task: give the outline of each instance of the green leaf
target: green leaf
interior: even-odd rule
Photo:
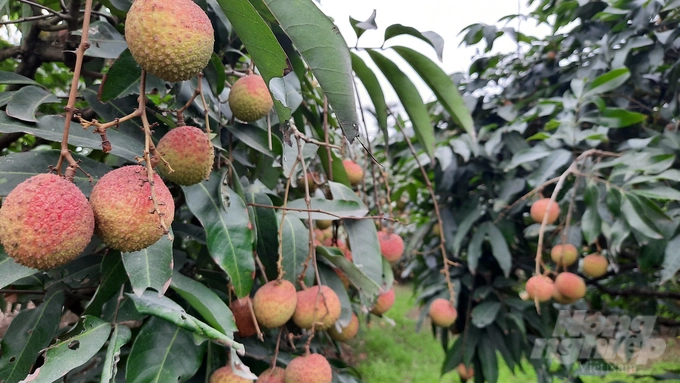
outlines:
[[[17,91],[7,105],[6,110],[7,115],[16,119],[29,122],[39,122],[35,115],[35,114],[40,105],[47,103],[55,103],[60,102],[60,99],[55,95],[39,87],[30,85],[22,88]]]
[[[33,151],[14,153],[10,153],[4,156],[0,157],[0,196],[6,196],[20,183],[33,176],[45,173],[49,171],[50,167],[57,164],[59,157],[59,150],[41,150],[37,151]],[[73,158],[80,163],[79,165],[83,172],[77,172],[74,178],[74,182],[80,189],[87,198],[90,194],[93,184],[84,172],[93,177],[95,181],[113,169],[107,165],[76,153],[72,153]]]
[[[17,91],[3,91],[5,92],[0,92],[0,107],[2,107],[8,104],[9,102],[13,97],[16,92]]]
[[[186,300],[209,324],[226,335],[231,337],[235,331],[237,331],[232,312],[213,290],[201,283],[185,276],[175,271],[173,274],[170,287]]]
[[[361,22],[355,19],[350,16],[349,20],[356,35],[358,40],[366,30],[373,30],[377,29],[377,25],[375,21],[376,15],[376,10],[374,9],[370,17],[365,21]]]
[[[316,249],[317,255],[321,256],[343,271],[347,276],[352,284],[357,287],[366,302],[372,302],[379,293],[381,287],[378,281],[376,281],[367,276],[357,265],[345,258],[341,251],[336,248],[330,248],[319,246]]]
[[[552,153],[552,151],[541,145],[537,145],[530,148],[522,149],[516,152],[513,156],[510,162],[503,170],[507,172],[523,164],[528,163],[550,156]]]
[[[323,264],[319,264],[318,267],[321,283],[331,288],[339,298],[341,306],[341,314],[337,321],[342,326],[347,326],[350,322],[352,318],[352,307],[348,293],[344,286],[342,281],[339,277],[338,274],[329,267]]]
[[[582,232],[585,239],[588,244],[593,244],[597,239],[601,233],[601,226],[602,219],[598,211],[599,190],[594,181],[589,181],[584,192],[584,202],[587,205],[581,220]]]
[[[401,46],[391,47],[406,60],[431,89],[447,112],[451,115],[452,119],[460,126],[475,140],[476,138],[476,133],[473,120],[470,112],[465,105],[464,101],[455,85],[449,76],[436,64],[424,55],[412,49]]]
[[[478,354],[482,369],[484,380],[490,383],[496,383],[498,380],[498,364],[495,345],[498,340],[492,339],[485,331],[482,336],[478,345]]]
[[[142,296],[138,297],[133,294],[126,294],[133,302],[138,312],[142,314],[146,314],[161,318],[181,328],[196,334],[216,341],[220,343],[234,348],[238,350],[243,350],[243,345],[233,341],[231,336],[226,335],[194,317],[186,313],[184,309],[172,300],[164,296],[160,296],[147,290]]]
[[[101,263],[101,280],[97,289],[93,297],[88,304],[84,313],[85,315],[100,316],[104,305],[110,298],[121,292],[121,288],[128,280],[128,276],[120,252],[115,251],[111,251],[105,255]]]
[[[375,74],[357,54],[351,52],[352,67],[357,77],[363,84],[368,93],[376,113],[375,117],[379,126],[385,133],[387,128],[387,107],[384,94],[379,82]],[[326,148],[320,148],[320,150],[326,150]]]
[[[114,324],[114,329],[110,338],[103,367],[102,368],[102,373],[100,383],[114,383],[117,372],[117,364],[120,359],[120,355],[122,346],[129,342],[132,336],[131,330],[127,326],[116,324]]]
[[[680,200],[680,191],[671,187],[663,186],[658,187],[643,189],[633,189],[630,191],[634,194],[649,198],[663,200]]]
[[[431,31],[423,32],[422,33],[414,28],[405,26],[400,24],[392,24],[385,31],[384,40],[386,41],[391,38],[404,34],[413,36],[427,43],[433,47],[439,60],[443,61],[443,55],[444,41],[442,37],[436,33]]]
[[[197,217],[204,227],[207,233],[208,250],[215,261],[229,276],[236,295],[240,298],[249,294],[253,283],[252,274],[255,270],[255,265],[253,257],[253,244],[248,212],[245,204],[239,195],[232,190],[225,187],[228,195],[222,195],[221,190],[222,174],[218,172],[213,172],[208,180],[192,186],[182,187],[190,210]],[[228,208],[223,208],[223,198],[228,199]]]
[[[297,279],[304,267],[304,263],[309,254],[309,230],[298,217],[292,216],[288,212],[283,220],[282,235],[283,269],[285,273],[283,277],[295,285],[297,285]],[[281,214],[277,214],[278,221],[281,221]],[[275,254],[278,254],[278,250]]]
[[[213,52],[210,60],[208,66],[204,69],[204,73],[207,81],[210,85],[212,91],[214,95],[220,95],[223,91],[225,87],[226,79],[226,73],[224,65],[221,60],[219,56],[214,52]]]
[[[672,279],[676,273],[680,270],[680,251],[677,249],[680,248],[680,234],[669,241],[667,246],[665,250],[665,254],[661,272],[661,277],[660,284],[663,284],[668,281]]]
[[[151,318],[142,328],[135,340],[127,360],[125,381],[129,383],[168,382],[184,382],[193,376],[198,370],[201,364],[203,353],[203,348],[196,345],[191,334],[179,327],[158,318]]]
[[[116,59],[121,53],[127,49],[127,44],[123,35],[120,34],[116,28],[107,21],[93,21],[90,25],[88,40],[91,46],[85,51],[85,56],[92,57],[96,57],[108,59]],[[75,35],[81,35],[81,30],[73,33]]]
[[[278,247],[278,232],[279,220],[277,217],[275,209],[271,208],[255,207],[249,207],[254,225],[255,225],[257,237],[256,240],[256,249],[258,256],[263,264],[268,279],[275,279],[277,275]],[[262,205],[273,206],[270,197],[263,193],[257,193],[250,191],[246,191],[246,198],[248,203],[254,203]]]
[[[272,150],[269,149],[268,144],[268,132],[260,127],[253,125],[239,123],[235,126],[229,125],[225,125],[226,127],[235,137],[246,145],[254,149],[267,156],[274,158],[283,154],[283,147],[279,137],[272,133]]]
[[[301,92],[301,86],[300,81],[296,74],[292,72],[287,74],[282,78],[274,78],[269,84],[270,91],[275,99],[279,100],[283,105],[289,108],[293,111],[297,110],[297,109],[303,101],[303,98]]]
[[[362,272],[379,285],[383,285],[383,273],[382,264],[383,258],[381,254],[375,225],[372,220],[357,220],[347,219],[343,222],[349,238],[349,245],[351,246],[353,262],[357,265]]]
[[[125,49],[118,57],[111,66],[107,74],[106,79],[101,86],[101,94],[100,101],[104,103],[114,99],[119,99],[131,95],[139,94],[140,90],[141,68],[134,59],[129,50]],[[160,90],[164,90],[165,86],[165,81],[147,73],[145,88],[146,92],[151,92],[154,88]]]
[[[0,71],[0,84],[4,84],[9,85],[18,84],[41,85],[33,80],[22,75],[11,72],[4,71]]]
[[[499,228],[491,221],[488,221],[483,224],[486,226],[486,231],[489,237],[489,241],[491,245],[493,255],[496,260],[503,271],[506,278],[508,277],[512,266],[512,257],[506,240]]]
[[[485,225],[480,225],[474,233],[468,245],[467,258],[468,263],[468,267],[470,271],[473,275],[476,273],[478,262],[482,254],[482,245],[485,239],[486,234],[486,229]]]
[[[641,113],[633,112],[623,109],[610,107],[600,111],[593,111],[592,115],[585,116],[579,119],[579,122],[589,122],[611,128],[621,128],[643,122],[647,119],[647,115]]]
[[[288,0],[265,0],[266,4],[280,25],[311,69],[328,99],[344,133],[351,144],[358,135],[359,120],[357,116],[350,55],[345,41],[338,29],[333,23],[316,5],[312,0],[297,0],[293,7]]]
[[[339,199],[329,200],[317,197],[311,199],[311,218],[315,220],[322,220],[343,218],[360,217],[365,216],[368,211],[363,205],[353,201]],[[287,206],[289,208],[307,210],[307,204],[303,197],[289,202]],[[290,211],[286,214],[295,216],[301,219],[307,219],[309,214],[305,211]],[[335,215],[326,214],[319,211],[331,213]]]
[[[483,328],[487,326],[492,323],[496,318],[501,307],[501,302],[483,302],[478,305],[474,307],[471,313],[472,322],[475,326],[479,328]]]
[[[434,143],[435,145],[434,131],[429,114],[417,89],[408,77],[400,70],[396,64],[386,57],[376,51],[369,49],[368,53],[375,63],[385,76],[396,93],[411,121],[416,136],[431,160],[434,160]]]
[[[475,222],[481,218],[483,211],[479,205],[468,210],[461,222],[459,224],[455,234],[452,247],[453,252],[457,257],[460,253],[461,248],[464,240],[468,238],[468,234]]]
[[[42,304],[33,309],[21,311],[11,322],[7,331],[0,344],[2,351],[2,358],[0,358],[0,381],[7,383],[16,383],[25,378],[42,350],[49,345],[58,328],[64,299],[63,291],[56,291],[46,296]]]
[[[90,361],[94,356],[100,350],[107,340],[111,331],[111,324],[98,318],[90,316],[85,316],[79,324],[77,329],[71,333],[78,333],[49,347],[46,352],[44,364],[32,374],[27,377],[26,380],[35,383],[51,383],[62,377],[72,370]]]
[[[581,99],[584,99],[614,90],[625,83],[630,76],[630,71],[626,68],[618,68],[599,76],[593,81],[588,84],[584,93]]]
[[[40,271],[16,263],[13,258],[9,257],[2,246],[0,246],[0,288],[4,288],[9,285],[25,277],[30,276]]]
[[[150,246],[139,251],[127,253],[122,253],[122,259],[134,292],[138,297],[148,288],[154,289],[159,295],[163,295],[169,286],[172,274],[173,258],[172,241],[167,238],[167,236],[163,236],[157,242]]]
[[[572,153],[570,151],[563,149],[557,149],[552,152],[550,156],[542,160],[539,167],[530,177],[527,181],[533,187],[540,185],[552,177],[556,175],[557,171],[561,169],[571,162],[573,157]]]
[[[331,180],[335,182],[341,183],[346,186],[350,186],[349,178],[348,177],[341,158],[336,155],[334,151],[328,151],[327,148],[320,146],[317,151],[319,160],[320,159],[326,175]],[[328,153],[330,153],[331,163],[332,161],[332,166],[330,166]]]
[[[636,202],[632,200],[635,196],[626,195],[622,195],[621,202],[621,211],[629,226],[646,236],[653,239],[662,239],[663,237],[651,221],[645,217],[641,211],[635,207]]]

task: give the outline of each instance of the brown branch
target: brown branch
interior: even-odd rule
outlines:
[[[340,219],[345,218],[350,218],[355,220],[368,219],[383,219],[388,220],[394,222],[401,223],[401,221],[387,217],[381,216],[377,216],[351,217],[340,215],[334,213],[319,209],[311,209],[293,208],[282,206],[276,206],[268,205],[253,203],[247,203],[247,206],[273,209],[287,211],[292,211],[306,213],[304,212],[317,213],[321,213],[333,216]]]
[[[1,49],[0,50],[0,62],[6,60],[6,59],[18,56],[22,51],[22,50],[20,46],[11,46]]]

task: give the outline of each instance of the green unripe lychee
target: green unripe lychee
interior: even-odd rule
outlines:
[[[268,328],[276,328],[285,324],[292,316],[295,310],[297,302],[296,290],[293,284],[286,280],[279,281],[275,280],[267,283],[258,289],[253,298],[253,309],[258,322],[262,326]]]
[[[90,198],[90,203],[94,212],[96,223],[96,232],[109,247],[125,252],[139,251],[155,243],[165,234],[160,222],[160,215],[155,211],[151,196],[146,167],[138,165],[120,167],[104,175],[93,188]],[[174,202],[169,190],[158,175],[154,173],[154,195],[164,222],[169,228],[174,218]]]
[[[135,0],[129,10],[125,26],[125,36],[130,52],[139,65],[149,73],[166,81],[175,82],[187,80],[196,75],[206,67],[213,51],[214,39],[214,31],[207,14],[195,3],[191,0]]]
[[[332,369],[325,357],[319,354],[310,354],[308,355],[300,356],[293,359],[289,364],[285,370],[285,383],[332,383]]]
[[[5,199],[0,210],[0,241],[4,247],[6,253],[18,263],[31,268],[48,269],[65,264],[77,257],[85,248],[90,241],[94,230],[94,214],[85,196],[72,182],[53,174],[40,174],[29,178],[13,189]]]
[[[171,130],[160,139],[157,146],[157,150],[164,160],[169,164],[173,170],[171,173],[165,162],[159,161],[158,166],[158,170],[167,179],[177,184],[186,186],[198,183],[208,178],[214,161],[214,150],[207,134],[203,131],[195,127],[187,126],[182,126]]]
[[[229,106],[234,116],[238,119],[247,122],[254,122],[264,117],[269,113],[273,106],[273,101],[266,85],[262,77],[258,75],[247,75],[237,80],[232,86],[228,98]]]

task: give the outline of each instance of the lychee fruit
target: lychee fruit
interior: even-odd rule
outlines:
[[[552,299],[561,304],[569,304],[573,303],[579,299],[577,299],[568,298],[559,293],[560,292],[556,288],[553,289]]]
[[[554,286],[553,282],[549,277],[541,275],[537,275],[530,277],[526,284],[525,289],[528,294],[530,299],[532,300],[536,299],[540,302],[545,302],[551,299],[553,292]]]
[[[209,379],[209,383],[249,383],[254,382],[253,380],[244,378],[239,376],[235,374],[230,365],[228,365],[221,367],[216,370],[211,374]]]
[[[109,247],[125,252],[138,251],[148,247],[156,242],[165,234],[160,222],[160,213],[166,226],[169,228],[174,218],[174,203],[171,193],[158,175],[154,173],[153,177],[155,198],[158,206],[159,212],[154,209],[154,205],[151,199],[150,187],[146,168],[139,165],[121,167],[106,174],[99,180],[93,188],[90,198],[90,203],[94,212],[96,224],[96,232]]]
[[[339,330],[338,329],[339,324],[335,324],[327,331],[332,339],[338,341],[343,342],[353,338],[357,335],[359,327],[359,320],[356,314],[352,312],[352,317],[349,324]]]
[[[212,55],[214,42],[214,30],[206,13],[193,0],[135,0],[128,11],[125,26],[125,37],[130,51],[136,62],[149,73],[165,81],[176,82],[190,79],[206,67]]]
[[[285,369],[277,366],[275,366],[267,369],[261,373],[258,377],[257,383],[285,383]]]
[[[328,286],[322,285],[321,287],[317,286],[313,286],[305,290],[297,292],[297,305],[292,318],[295,324],[303,329],[311,329],[314,322],[316,321],[315,330],[322,331],[329,329],[335,323],[339,317],[341,312],[341,306],[340,301],[336,293]]]
[[[571,244],[559,244],[554,246],[551,250],[551,257],[554,262],[560,267],[567,267],[575,263],[578,257],[578,253],[576,247]]]
[[[300,356],[295,358],[290,362],[285,370],[285,383],[332,383],[332,369],[325,357],[319,354],[307,354],[309,355]]]
[[[429,308],[429,315],[433,323],[438,326],[443,327],[448,327],[452,325],[457,318],[457,311],[450,301],[443,298],[436,298],[431,304]]]
[[[351,185],[355,186],[361,182],[364,176],[364,172],[360,165],[350,159],[343,159],[343,165],[348,176],[349,182],[350,180]]]
[[[395,301],[395,293],[394,288],[390,288],[388,291],[378,295],[378,297],[371,311],[374,315],[381,315],[388,311],[393,305]]]
[[[267,283],[258,289],[253,298],[253,307],[258,323],[264,327],[269,328],[276,328],[285,324],[293,315],[295,311],[298,297],[294,285],[290,282],[286,280],[275,280]]]
[[[252,336],[257,333],[256,325],[251,312],[252,302],[250,297],[246,295],[246,297],[235,300],[231,302],[230,306],[238,331],[238,335],[243,338]]]
[[[54,174],[40,174],[31,177],[17,185],[4,200],[0,212],[0,240],[6,253],[18,263],[31,268],[48,269],[66,264],[81,254],[90,241],[94,230],[94,217],[92,209],[80,189],[71,182]]]
[[[273,106],[273,101],[266,85],[262,77],[256,74],[252,74],[239,78],[232,86],[228,98],[229,106],[233,114],[236,118],[245,122],[254,122],[266,116],[271,110]]]
[[[380,247],[381,254],[390,262],[395,262],[399,260],[402,256],[404,252],[404,242],[400,235],[394,233],[390,233],[386,231],[381,231],[377,233]]]
[[[588,276],[593,278],[597,278],[602,276],[606,274],[608,266],[608,262],[607,258],[597,253],[593,253],[584,257],[583,262],[583,273]]]
[[[324,230],[328,228],[332,225],[332,220],[328,219],[330,220],[315,220],[317,228],[321,230]]]
[[[457,371],[462,381],[463,380],[468,380],[473,378],[474,376],[474,370],[472,366],[467,367],[462,363],[457,367]]]
[[[558,290],[559,294],[568,299],[579,299],[585,296],[586,290],[586,286],[584,280],[579,276],[575,274],[568,272],[563,272],[557,275],[555,280],[554,287]]]
[[[158,164],[158,170],[167,179],[177,184],[186,186],[196,184],[208,178],[213,166],[214,158],[214,151],[213,146],[208,136],[205,132],[198,128],[190,126],[182,126],[171,130],[160,139],[157,146],[157,151],[167,163],[161,160]],[[168,168],[168,163],[173,172]]]
[[[542,198],[533,203],[530,210],[530,214],[535,223],[542,223],[546,210],[548,216],[547,220],[547,224],[551,224],[555,222],[559,217],[560,213],[560,209],[558,204],[554,202],[549,198]]]

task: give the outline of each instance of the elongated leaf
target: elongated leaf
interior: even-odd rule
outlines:
[[[676,273],[680,270],[680,251],[677,250],[680,248],[680,234],[669,241],[667,246],[665,250],[665,254],[661,272],[661,279],[660,283],[662,284],[672,279]]]
[[[351,144],[358,135],[359,122],[356,109],[350,54],[345,41],[338,29],[332,22],[316,5],[312,0],[297,0],[293,7],[288,0],[263,0],[280,25],[311,69],[328,99],[344,133]]]
[[[412,49],[401,46],[394,46],[393,49],[407,61],[431,89],[446,110],[457,124],[463,128],[473,139],[476,139],[476,133],[472,116],[458,90],[449,76],[436,64],[424,55]]]
[[[381,287],[378,281],[376,281],[367,276],[357,265],[345,258],[341,251],[335,248],[317,247],[317,255],[322,256],[344,272],[347,276],[352,284],[359,290],[366,302],[372,302],[379,293]]]
[[[486,228],[484,225],[480,225],[474,233],[468,245],[467,259],[468,261],[468,267],[473,276],[476,272],[479,260],[482,254],[482,245],[484,241],[486,234]]]
[[[100,100],[105,103],[110,100],[122,98],[131,95],[139,94],[140,90],[141,68],[131,55],[130,51],[126,49],[120,54],[107,73],[106,81],[101,86],[101,96]],[[162,92],[165,87],[165,81],[147,73],[145,90],[150,93],[154,88]]]
[[[183,329],[161,319],[152,317],[142,328],[132,346],[126,367],[125,381],[129,383],[166,382],[184,382],[195,374],[200,366],[202,358],[202,348],[196,345],[191,334]]]
[[[120,359],[120,354],[122,346],[129,342],[132,336],[130,329],[127,326],[116,324],[115,323],[113,332],[110,338],[103,367],[102,368],[101,383],[114,383],[117,372],[117,364]]]
[[[228,346],[234,347],[238,350],[243,350],[243,345],[233,341],[231,336],[226,335],[194,317],[194,316],[187,314],[183,308],[169,298],[147,291],[139,298],[133,294],[127,294],[134,304],[139,313],[146,314],[161,318],[177,326],[196,334],[216,341]]]
[[[78,328],[78,333],[75,335],[49,347],[45,354],[45,359],[44,364],[33,373],[26,378],[26,381],[34,383],[51,383],[62,377],[75,368],[87,363],[102,347],[108,338],[111,331],[111,324],[98,318],[90,316],[84,316]]]
[[[400,70],[396,64],[386,57],[376,51],[368,49],[368,53],[375,63],[385,76],[396,93],[410,119],[414,129],[416,136],[432,161],[434,158],[434,129],[430,120],[430,116],[416,87],[407,76]]]
[[[645,197],[654,199],[667,200],[680,200],[680,191],[666,186],[661,186],[652,188],[644,189],[634,189],[630,191],[633,193]]]
[[[271,29],[248,0],[218,0],[219,5],[248,51],[253,60],[256,64],[267,85],[273,78],[282,77],[287,66],[285,53],[279,44]],[[290,120],[291,110],[274,98],[276,111],[280,121]]]
[[[492,222],[488,221],[485,225],[486,227],[486,231],[489,237],[489,242],[491,245],[493,255],[504,273],[505,277],[508,277],[510,271],[512,266],[512,257],[506,240],[499,228]]]
[[[346,326],[350,323],[352,316],[352,308],[348,293],[344,286],[342,281],[336,272],[329,267],[323,264],[319,264],[318,269],[321,281],[321,284],[328,286],[336,293],[340,301],[341,307],[341,314],[337,321],[342,327]]]
[[[476,327],[481,328],[485,327],[492,323],[495,319],[501,307],[501,302],[484,302],[474,307],[471,313],[472,322]]]
[[[0,381],[7,383],[17,383],[28,375],[42,349],[48,346],[57,330],[60,320],[62,306],[64,302],[64,295],[62,291],[56,291],[46,297],[42,304],[33,309],[22,311],[14,318],[0,344],[2,351],[2,358],[0,358]]]
[[[462,220],[459,224],[455,234],[452,247],[453,253],[457,256],[459,255],[464,239],[468,238],[468,234],[470,230],[476,221],[480,218],[483,211],[480,206],[476,206],[471,209],[469,209]]]
[[[351,248],[353,261],[362,272],[379,285],[383,285],[382,264],[383,258],[381,254],[375,225],[372,220],[357,220],[345,219],[344,225],[349,237],[349,244]]]
[[[304,263],[309,254],[309,230],[305,226],[300,219],[287,213],[283,222],[283,241],[282,245],[283,259],[284,278],[297,286],[297,279],[304,267]],[[280,223],[281,215],[277,213],[277,218]]]
[[[159,295],[163,295],[169,286],[172,274],[173,262],[172,242],[165,235],[154,244],[140,251],[122,254],[123,262],[134,292],[139,297],[147,288],[151,288],[157,291]]]
[[[419,39],[427,43],[433,47],[440,61],[444,60],[443,59],[444,40],[441,36],[434,32],[429,31],[425,32],[420,32],[414,28],[398,24],[392,24],[385,31],[384,40],[386,41],[391,38],[401,35],[410,35]]]
[[[97,57],[109,59],[116,59],[123,51],[127,49],[127,45],[125,39],[116,28],[107,21],[95,21],[90,24],[90,27],[88,39],[90,43],[90,47],[85,51],[85,55],[91,57]],[[80,36],[80,31],[73,33]]]
[[[642,215],[640,209],[636,209],[632,200],[633,196],[627,195],[622,195],[621,202],[621,211],[629,226],[646,236],[653,239],[660,239],[664,237],[659,232],[652,222]]]
[[[34,274],[40,271],[16,263],[13,258],[9,257],[0,244],[0,288],[4,288],[16,281]]]
[[[581,220],[582,231],[587,243],[591,244],[595,242],[601,233],[602,219],[598,211],[599,191],[598,187],[594,183],[594,181],[590,181],[587,185],[584,195],[584,202],[587,205]]]
[[[513,156],[509,164],[505,167],[504,171],[508,171],[513,169],[523,164],[531,162],[550,156],[553,152],[551,150],[547,150],[546,147],[539,145],[533,147],[517,151]]]
[[[368,93],[376,113],[376,118],[379,126],[385,133],[387,128],[387,107],[384,94],[377,77],[374,73],[356,53],[351,53],[352,67],[355,73],[366,89]],[[327,150],[324,147],[323,150]]]
[[[539,185],[555,175],[557,171],[564,167],[571,162],[573,156],[570,151],[563,149],[559,149],[552,152],[552,154],[548,157],[543,159],[538,169],[533,173],[528,181],[531,186]]]
[[[174,290],[188,302],[209,324],[229,337],[233,336],[233,332],[237,331],[232,312],[216,293],[201,283],[187,277],[177,272],[174,272],[172,278],[170,287]]]
[[[45,103],[55,103],[60,101],[59,97],[39,87],[30,85],[22,88],[17,91],[7,105],[6,110],[7,115],[20,120],[30,122],[36,122],[38,121],[35,114],[39,106]]]
[[[226,125],[226,128],[239,140],[248,146],[256,150],[265,155],[272,157],[276,157],[283,154],[283,148],[281,142],[277,135],[272,135],[272,150],[269,149],[268,144],[268,132],[265,130],[253,125],[245,124],[238,124],[234,126],[230,125]]]
[[[0,84],[8,84],[6,85],[15,84],[27,84],[40,85],[36,81],[16,73],[4,71],[0,71]]]
[[[606,73],[598,77],[590,83],[588,84],[587,89],[583,94],[582,99],[608,92],[613,90],[625,83],[630,76],[630,71],[626,68],[619,68]]]
[[[94,296],[88,304],[84,313],[85,315],[100,316],[102,312],[103,305],[111,298],[115,295],[120,293],[122,285],[129,279],[120,253],[115,251],[111,251],[103,257],[101,264],[101,281]]]
[[[322,198],[312,198],[310,202],[312,211],[311,217],[315,220],[322,220],[354,217],[363,217],[368,211],[365,207],[355,201],[341,200],[329,200]],[[307,210],[307,205],[303,198],[291,201],[287,206],[291,208]],[[309,214],[305,211],[289,211],[287,214],[293,215],[301,219],[307,219]],[[335,215],[324,214],[324,212],[328,212]]]
[[[644,121],[648,118],[645,114],[634,112],[619,108],[613,108],[609,107],[601,111],[594,111],[592,115],[583,117],[578,121],[583,122],[590,122],[610,128],[621,128],[636,124]]]
[[[318,157],[321,161],[323,167],[326,174],[329,179],[336,182],[341,183],[346,186],[350,186],[350,182],[345,169],[343,165],[342,160],[332,151],[330,151],[330,155],[331,161],[329,159],[328,152],[326,148],[320,146],[317,151]]]
[[[241,197],[232,190],[225,187],[228,194],[223,197],[221,191],[221,184],[222,174],[213,171],[209,180],[191,186],[183,187],[189,209],[201,222],[207,232],[208,250],[215,261],[229,276],[236,295],[240,298],[249,294],[253,283],[252,274],[255,270],[253,254],[252,230],[249,226],[249,217],[247,209]],[[223,208],[223,198],[228,198],[228,209]]]
[[[498,364],[496,352],[496,347],[497,341],[489,336],[488,333],[483,333],[480,341],[478,344],[478,354],[482,369],[484,380],[490,383],[496,383],[498,380]]]
[[[249,207],[252,213],[251,216],[257,232],[256,247],[257,254],[264,266],[266,274],[268,279],[275,279],[277,275],[278,247],[278,227],[280,220],[277,218],[275,210],[271,208],[255,207]],[[273,206],[270,198],[266,194],[247,191],[246,198],[248,203],[254,203],[262,205]]]

